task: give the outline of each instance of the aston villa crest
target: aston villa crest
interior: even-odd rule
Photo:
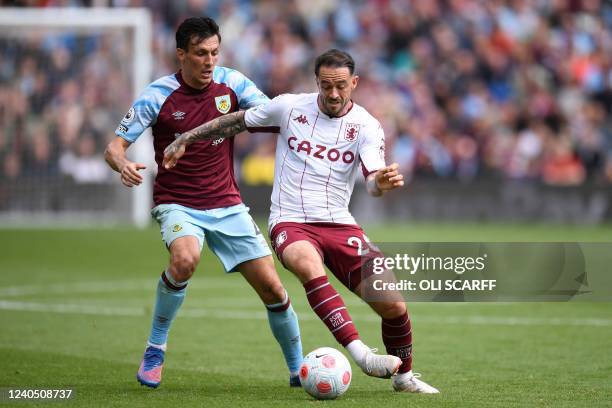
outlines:
[[[357,140],[361,124],[357,124],[347,123],[344,137],[346,141],[353,142]]]
[[[286,231],[282,231],[276,238],[276,247],[280,247],[286,240],[287,239],[287,235]]]
[[[231,101],[230,96],[226,94],[221,96],[215,97],[216,108],[220,113],[225,114],[229,112],[231,108]]]

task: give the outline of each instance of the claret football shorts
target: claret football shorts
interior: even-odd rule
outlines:
[[[372,259],[384,256],[377,248],[370,244],[362,228],[357,225],[353,225],[334,223],[309,223],[281,222],[274,226],[270,232],[272,246],[278,258],[282,263],[282,254],[286,247],[297,241],[306,241],[311,243],[320,255],[324,263],[333,274],[349,289],[353,291],[358,287],[362,280],[366,279],[373,274]]]
[[[153,208],[151,213],[153,217],[160,225],[162,238],[168,248],[175,239],[185,236],[197,236],[201,250],[205,241],[212,252],[219,258],[227,272],[234,272],[237,265],[243,262],[271,255],[270,249],[263,235],[248,212],[249,208],[242,204],[228,207],[205,210],[197,210],[176,204],[162,204]]]

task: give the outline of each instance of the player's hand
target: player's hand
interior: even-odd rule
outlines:
[[[128,162],[128,163],[124,165],[120,172],[121,176],[121,181],[125,186],[130,187],[136,186],[142,184],[143,178],[139,171],[147,168],[144,164],[132,162]]]
[[[184,155],[186,147],[185,143],[181,143],[178,139],[165,148],[164,152],[163,163],[164,168],[169,169],[173,168],[176,164],[179,159]]]
[[[404,184],[403,175],[398,173],[399,165],[398,163],[394,163],[382,169],[381,169],[376,172],[375,177],[376,186],[383,192],[389,191],[403,186]]]

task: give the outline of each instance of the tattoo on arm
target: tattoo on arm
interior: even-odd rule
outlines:
[[[223,137],[229,137],[238,134],[247,128],[244,119],[245,111],[239,111],[230,114],[221,116],[213,120],[184,133],[176,140],[180,143],[190,144],[198,140],[208,140]]]

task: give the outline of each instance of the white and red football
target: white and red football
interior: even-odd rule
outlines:
[[[301,366],[299,375],[302,386],[307,393],[317,399],[334,399],[345,393],[348,389],[352,378],[352,372],[350,364],[346,357],[336,349],[328,347],[321,347],[313,351],[306,355]]]

